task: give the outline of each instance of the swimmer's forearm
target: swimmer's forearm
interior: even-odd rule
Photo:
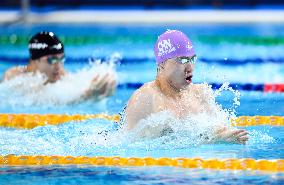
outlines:
[[[98,95],[93,93],[91,89],[87,89],[89,90],[86,90],[80,98],[82,100],[92,99],[96,101],[98,101],[99,100]]]

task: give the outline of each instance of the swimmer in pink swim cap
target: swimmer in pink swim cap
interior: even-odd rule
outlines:
[[[197,59],[197,57],[192,43],[186,35],[180,31],[176,30],[168,30],[158,37],[154,49],[157,66],[157,75],[154,81],[144,84],[142,87],[135,91],[129,101],[125,111],[125,120],[129,131],[139,125],[141,120],[147,118],[151,115],[164,111],[168,111],[178,119],[182,119],[188,116],[202,113],[211,116],[216,116],[216,112],[219,108],[215,101],[211,88],[204,84],[193,84],[192,82],[193,74]],[[210,142],[225,142],[245,144],[248,139],[248,132],[241,129],[234,129],[224,126],[220,126],[214,130],[216,130],[214,138],[209,138]],[[159,133],[154,129],[150,130],[150,132],[163,134],[166,129],[166,131],[173,130],[172,128],[160,128]]]

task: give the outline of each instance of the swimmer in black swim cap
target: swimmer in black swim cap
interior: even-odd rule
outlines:
[[[28,47],[29,48],[30,58],[30,62],[28,66],[28,70],[33,72],[36,70],[46,75],[48,79],[48,82],[55,82],[61,78],[65,73],[63,65],[65,60],[64,53],[64,47],[62,42],[56,37],[54,33],[50,32],[40,32],[35,35],[30,39]]]
[[[20,66],[14,67],[6,71],[4,75],[3,81],[9,80],[19,75],[26,73],[32,73],[39,72],[43,74],[48,78],[45,84],[57,82],[59,80],[66,74],[64,67],[65,57],[63,44],[53,32],[42,31],[34,35],[30,40],[28,45],[30,56],[28,65],[24,66]],[[100,97],[99,99],[112,95],[116,87],[116,81],[113,76],[107,74],[100,78],[98,74],[94,76],[90,86],[82,96],[82,98],[96,97]]]
[[[35,72],[39,72],[45,75],[47,79],[46,83],[52,83],[58,81],[65,73],[63,64],[65,60],[64,55],[64,47],[61,41],[56,37],[54,33],[43,31],[45,32],[40,32],[36,34],[30,39],[28,47],[30,55],[29,62],[27,66],[18,66],[7,70],[4,76],[4,81],[11,79],[19,75],[24,73]]]

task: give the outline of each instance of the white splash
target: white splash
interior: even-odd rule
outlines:
[[[236,111],[235,111],[238,106],[240,106],[240,97],[241,95],[239,91],[238,90],[234,90],[233,88],[229,86],[231,84],[228,82],[224,82],[220,88],[214,91],[214,98],[215,98],[222,95],[220,94],[224,91],[228,91],[232,92],[234,96],[232,106],[229,108],[223,110],[227,113],[227,117],[232,119],[236,118],[236,114],[235,116]],[[222,110],[221,106],[220,108],[220,112]],[[211,102],[216,104],[218,104],[215,102]]]
[[[182,119],[175,118],[172,114],[167,111],[160,112],[152,115],[141,121],[137,127],[130,132],[124,128],[118,130],[117,123],[113,123],[103,120],[91,120],[79,123],[74,122],[68,123],[58,126],[50,126],[40,127],[30,130],[22,130],[0,129],[0,154],[5,155],[5,154],[48,155],[88,155],[92,156],[97,155],[109,155],[132,156],[136,154],[144,156],[145,152],[149,152],[154,151],[157,156],[160,152],[167,151],[167,155],[171,155],[169,151],[173,151],[173,155],[180,149],[185,149],[183,156],[188,149],[195,151],[192,155],[197,155],[206,149],[207,154],[211,157],[215,156],[214,152],[218,152],[218,148],[212,149],[212,145],[205,146],[201,145],[213,138],[217,127],[229,125],[229,121],[234,112],[234,107],[239,105],[237,92],[231,112],[223,109],[219,106],[215,109],[214,116],[208,115],[204,113],[194,114],[190,114]],[[248,149],[258,143],[273,143],[275,140],[264,131],[250,131],[251,138],[247,146]],[[223,147],[230,151],[221,150],[225,156],[237,155],[241,146],[232,149],[230,145]],[[233,90],[225,83],[224,86],[215,92],[214,96],[220,96],[223,89]],[[216,104],[212,98],[210,102]]]
[[[101,77],[108,73],[112,75],[116,78],[116,74],[113,63],[102,63],[99,61],[95,61],[90,63],[90,65],[74,73],[68,73],[60,80],[55,83],[51,83],[44,85],[46,78],[45,76],[39,73],[33,74],[24,74],[4,82],[0,84],[0,98],[5,101],[0,105],[3,107],[11,107],[16,108],[20,106],[28,107],[31,106],[41,106],[50,107],[58,105],[63,105],[71,103],[77,102],[89,87],[92,80],[97,73]]]
[[[176,118],[172,113],[168,111],[164,111],[157,113],[151,115],[145,119],[140,120],[136,127],[132,130],[130,135],[132,136],[130,140],[137,144],[138,143],[157,139],[160,140],[166,140],[162,142],[167,143],[167,147],[180,148],[191,146],[196,146],[202,144],[207,143],[215,138],[216,134],[221,128],[226,127],[231,127],[230,123],[230,119],[235,117],[235,110],[240,104],[239,100],[240,96],[240,92],[233,90],[230,86],[229,88],[229,83],[224,83],[222,87],[213,93],[213,90],[206,83],[207,88],[204,88],[204,91],[212,91],[210,92],[203,92],[206,94],[212,94],[214,97],[208,97],[208,104],[202,104],[199,106],[207,106],[205,107],[200,107],[200,110],[204,110],[210,108],[210,115],[206,111],[202,111],[198,113],[191,113],[189,112],[187,116],[182,118]],[[215,100],[216,97],[221,95],[221,92],[226,90],[231,91],[235,96],[233,100],[234,101],[231,108],[227,109],[223,109]],[[154,146],[152,141],[150,146],[149,144],[150,149]],[[189,97],[183,101],[191,101]]]

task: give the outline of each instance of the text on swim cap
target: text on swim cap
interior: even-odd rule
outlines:
[[[56,45],[54,45],[50,48],[56,48],[54,49],[58,50],[62,49],[62,44],[60,43]]]
[[[194,47],[188,42],[186,46],[187,49],[190,50]]]
[[[49,46],[45,43],[33,43],[29,44],[28,48],[29,46],[29,49],[44,49],[48,47]]]
[[[45,43],[32,43],[28,45],[29,49],[44,49],[48,47],[49,46]],[[49,48],[58,50],[62,49],[62,44],[60,43],[57,44],[52,46]]]
[[[158,43],[158,51],[159,49],[158,55],[159,57],[172,52],[176,50],[176,48],[171,44],[171,40],[169,39],[165,39],[167,40],[163,40]]]

